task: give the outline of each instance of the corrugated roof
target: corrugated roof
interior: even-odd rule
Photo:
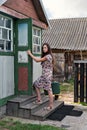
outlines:
[[[57,19],[49,20],[49,21],[51,28],[47,30],[44,30],[42,34],[42,42],[45,43],[43,42],[48,42],[50,44],[51,48],[56,49],[77,50],[87,50],[87,18],[71,18],[67,19]]]

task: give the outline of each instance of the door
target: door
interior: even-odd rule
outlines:
[[[23,94],[32,95],[32,59],[27,55],[27,51],[28,49],[32,50],[32,19],[24,19],[20,20],[17,20],[16,23],[16,28],[15,33],[16,31],[15,36],[16,34],[15,53],[15,84],[16,82],[15,87],[16,87],[15,92],[18,96],[18,94]]]

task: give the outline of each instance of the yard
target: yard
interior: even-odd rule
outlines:
[[[74,103],[74,81],[75,80],[71,79],[70,80],[66,82],[60,83],[60,91],[59,100],[65,101],[63,102],[65,103],[69,103],[70,104]]]
[[[19,121],[15,121],[11,118],[3,118],[5,119],[1,119],[0,122],[0,130],[66,130],[61,128],[50,126],[44,125],[30,124],[26,123],[22,123]]]

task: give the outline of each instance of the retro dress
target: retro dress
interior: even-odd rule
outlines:
[[[41,63],[42,67],[42,75],[34,82],[34,86],[39,88],[43,88],[45,90],[52,90],[51,87],[52,75],[53,69],[52,58],[53,57],[49,54],[45,56],[47,60]]]

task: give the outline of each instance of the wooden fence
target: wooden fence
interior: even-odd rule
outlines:
[[[87,61],[77,60],[79,61],[74,61],[75,69],[74,86],[74,102],[86,102],[87,104]]]

